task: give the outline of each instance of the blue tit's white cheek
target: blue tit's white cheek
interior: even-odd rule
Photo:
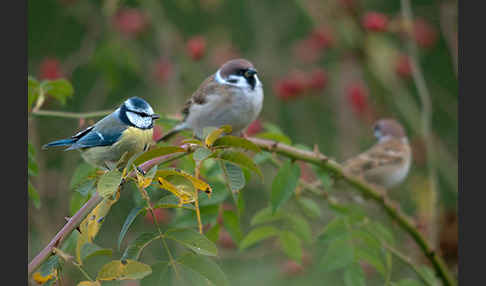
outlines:
[[[152,118],[150,117],[143,117],[135,113],[128,111],[126,114],[129,121],[135,126],[142,129],[151,127],[152,122]]]

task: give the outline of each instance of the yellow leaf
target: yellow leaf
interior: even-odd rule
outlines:
[[[206,192],[208,195],[212,193],[212,189],[209,184],[193,176],[192,175],[181,170],[169,169],[165,169],[167,170],[161,170],[157,171],[156,176],[161,177],[165,178],[165,177],[173,175],[178,176],[182,176],[187,179],[190,180],[196,190],[197,189]]]
[[[120,195],[117,193],[116,199],[107,198],[103,199],[103,201],[95,207],[81,223],[79,227],[81,233],[78,237],[77,245],[76,250],[76,255],[78,263],[82,264],[80,252],[83,245],[88,242],[93,242],[93,241],[100,229],[103,222],[111,207],[118,199]]]
[[[96,279],[99,280],[116,280],[137,279],[141,279],[146,276],[151,274],[152,270],[150,266],[146,264],[133,260],[128,259],[126,260],[115,260],[108,263],[103,266],[100,270]]]
[[[101,283],[98,281],[83,281],[79,283],[78,282],[77,286],[101,286]]]
[[[54,271],[50,273],[50,274],[46,276],[42,276],[40,272],[36,272],[34,273],[32,278],[39,284],[43,284],[52,279],[57,279],[57,271],[55,268]]]
[[[179,206],[182,206],[183,204],[187,204],[191,203],[195,201],[195,197],[194,192],[187,190],[187,186],[182,185],[178,185],[177,187],[161,177],[158,177],[158,180],[162,188],[163,188],[169,191],[179,198]]]
[[[182,144],[193,144],[200,145],[200,146],[204,144],[200,141],[200,140],[192,138],[190,139],[186,139],[181,141]]]
[[[213,131],[206,137],[205,142],[206,146],[209,147],[213,144],[215,140],[219,138],[221,134],[226,133],[230,133],[232,129],[231,126],[227,125],[225,125]]]

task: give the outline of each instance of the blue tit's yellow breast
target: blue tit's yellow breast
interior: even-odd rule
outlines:
[[[114,144],[116,148],[124,149],[126,151],[128,150],[138,152],[142,151],[147,148],[153,141],[152,137],[153,133],[153,129],[141,129],[133,127],[129,127],[123,132],[119,140]]]
[[[152,137],[153,129],[146,129],[144,130],[132,127],[129,127],[123,131],[117,142],[110,146],[102,146],[90,148],[82,151],[82,157],[89,163],[96,166],[108,166],[108,163],[115,163],[119,161],[122,156],[127,152],[127,159],[139,152],[145,151],[150,145],[154,143]]]

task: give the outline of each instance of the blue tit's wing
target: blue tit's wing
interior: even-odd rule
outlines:
[[[101,146],[109,146],[117,142],[121,136],[123,132],[128,126],[122,123],[117,117],[113,116],[107,116],[98,122],[94,125],[86,129],[73,136],[73,138],[77,139],[75,143],[65,150],[73,150],[83,148],[87,148]]]

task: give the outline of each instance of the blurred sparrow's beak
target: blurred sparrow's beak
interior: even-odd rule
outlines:
[[[151,116],[153,120],[159,119],[160,117],[160,115],[156,114],[152,114]]]
[[[250,77],[258,73],[257,72],[255,69],[248,69],[245,73],[245,77]]]

